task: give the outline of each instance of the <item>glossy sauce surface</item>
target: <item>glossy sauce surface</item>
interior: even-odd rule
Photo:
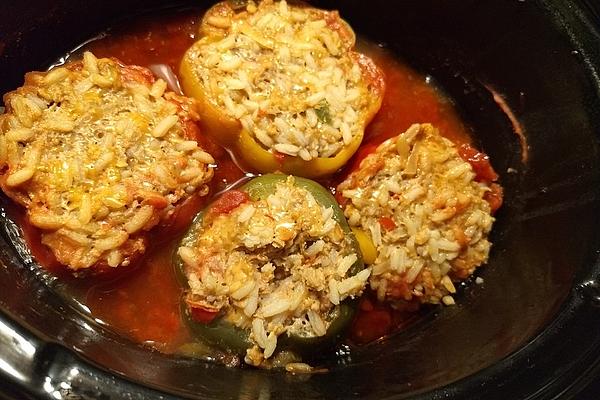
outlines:
[[[147,255],[138,266],[113,272],[110,276],[74,277],[56,262],[50,251],[41,245],[39,232],[26,223],[22,210],[15,210],[13,214],[24,230],[26,238],[37,260],[51,272],[60,276],[61,286],[67,294],[86,306],[94,318],[135,342],[148,344],[167,353],[177,352],[181,345],[191,340],[190,334],[182,322],[179,308],[182,291],[171,264],[174,248],[194,216],[212,197],[246,176],[246,172],[239,169],[226,150],[209,141],[206,137],[200,135],[199,142],[218,162],[211,188],[211,195],[205,198],[194,198],[181,207],[169,225],[159,227],[150,235]],[[358,152],[338,174],[319,181],[332,189],[379,143],[402,132],[414,122],[429,122],[438,127],[443,135],[458,144],[469,144],[471,134],[458,117],[451,102],[432,85],[429,79],[402,64],[383,48],[373,43],[361,41],[358,49],[370,56],[385,73],[386,91],[381,109],[367,129],[364,142]],[[86,45],[82,50],[92,50],[97,57],[115,57],[127,64],[135,64],[151,68],[154,72],[177,71],[179,62],[184,52],[195,40],[201,12],[195,9],[168,15],[141,17],[113,29],[104,36]],[[374,340],[401,328],[417,317],[416,308],[410,305],[404,310],[392,310],[387,306],[379,304],[368,293],[361,299],[360,310],[348,337],[355,343],[364,343]]]

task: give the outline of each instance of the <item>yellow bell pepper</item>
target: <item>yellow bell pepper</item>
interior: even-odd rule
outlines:
[[[184,56],[180,65],[180,75],[181,83],[184,93],[198,100],[200,104],[201,123],[205,132],[219,143],[233,152],[237,159],[246,168],[262,173],[267,173],[279,171],[290,174],[311,178],[332,174],[341,168],[359,148],[363,138],[365,128],[380,108],[385,87],[382,73],[370,58],[350,50],[350,55],[359,65],[365,78],[369,83],[373,98],[360,123],[360,128],[359,132],[348,145],[344,146],[338,153],[331,157],[319,157],[306,161],[299,157],[282,154],[267,148],[254,138],[253,134],[243,128],[240,121],[230,116],[207,95],[208,90],[204,86],[201,78],[198,74],[194,62],[199,48],[209,43],[223,39],[222,32],[218,30],[212,31],[205,27],[200,31],[211,36],[205,36],[190,47]],[[224,10],[218,10],[217,15],[225,15],[230,11]],[[347,40],[354,40],[353,35],[347,34]],[[348,26],[345,30],[352,31]]]

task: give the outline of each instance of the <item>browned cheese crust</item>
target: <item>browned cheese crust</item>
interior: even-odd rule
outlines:
[[[199,147],[196,141],[198,114],[193,100],[166,91],[166,83],[153,77],[149,70],[136,66],[127,66],[114,59],[97,59],[92,53],[85,53],[83,60],[56,68],[47,73],[33,72],[26,75],[24,86],[5,95],[6,113],[0,116],[0,187],[12,199],[26,208],[29,222],[42,230],[42,242],[49,247],[59,261],[74,270],[128,265],[145,251],[147,231],[173,214],[174,208],[192,195],[205,195],[208,191],[207,183],[212,177],[214,159]]]

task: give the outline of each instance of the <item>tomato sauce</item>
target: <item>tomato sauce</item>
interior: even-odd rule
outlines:
[[[211,198],[190,198],[167,223],[159,227],[151,234],[147,253],[138,265],[119,269],[108,275],[73,277],[40,242],[40,233],[26,222],[22,210],[13,210],[14,217],[24,229],[25,238],[38,262],[52,273],[60,276],[65,288],[65,295],[72,297],[89,308],[91,315],[118,333],[136,342],[147,344],[167,353],[176,352],[181,345],[192,340],[182,321],[180,311],[181,288],[171,262],[175,246],[197,212],[203,208]],[[402,132],[415,122],[432,122],[443,135],[458,144],[470,144],[470,133],[455,112],[452,102],[441,94],[429,79],[397,61],[384,49],[374,44],[362,41],[359,50],[369,55],[384,72],[386,81],[386,90],[381,109],[367,129],[363,145],[341,173],[320,182],[333,188],[379,143]],[[91,50],[99,57],[116,57],[125,63],[150,67],[154,65],[166,66],[176,72],[184,51],[195,41],[201,12],[190,10],[169,15],[140,17],[124,26],[114,28],[104,36],[87,44],[82,50]],[[378,304],[371,294],[366,294],[360,303],[359,312],[349,335],[350,340],[355,343],[369,342],[402,328],[415,318],[416,305],[409,305],[403,310],[392,310],[389,306]],[[245,177],[246,173],[238,167],[227,151],[200,134],[199,139],[200,145],[215,157],[217,165],[211,187],[212,195],[221,192]],[[225,197],[231,203],[241,199]]]

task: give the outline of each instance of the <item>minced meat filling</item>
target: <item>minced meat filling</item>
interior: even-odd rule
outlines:
[[[347,297],[354,297],[362,292],[370,271],[364,270],[351,277],[349,269],[358,259],[351,242],[338,223],[332,217],[334,209],[321,206],[308,190],[294,185],[294,177],[289,177],[277,185],[276,191],[265,199],[243,203],[227,214],[207,214],[197,239],[177,249],[185,265],[190,289],[186,300],[190,306],[224,313],[225,318],[237,326],[251,331],[250,339],[255,345],[247,351],[246,362],[256,366],[275,352],[278,336],[285,333],[305,337],[325,336],[329,324],[326,314]]]
[[[487,184],[476,182],[472,166],[461,159],[454,145],[429,124],[415,124],[404,133],[381,144],[376,151],[365,158],[360,165],[337,189],[348,202],[345,207],[345,214],[350,225],[361,229],[369,235],[377,249],[378,255],[372,266],[370,285],[380,300],[417,300],[424,303],[454,304],[455,287],[453,281],[464,279],[471,275],[477,267],[487,261],[490,245],[487,237],[493,222],[488,202],[484,200],[485,193],[490,190]]]

